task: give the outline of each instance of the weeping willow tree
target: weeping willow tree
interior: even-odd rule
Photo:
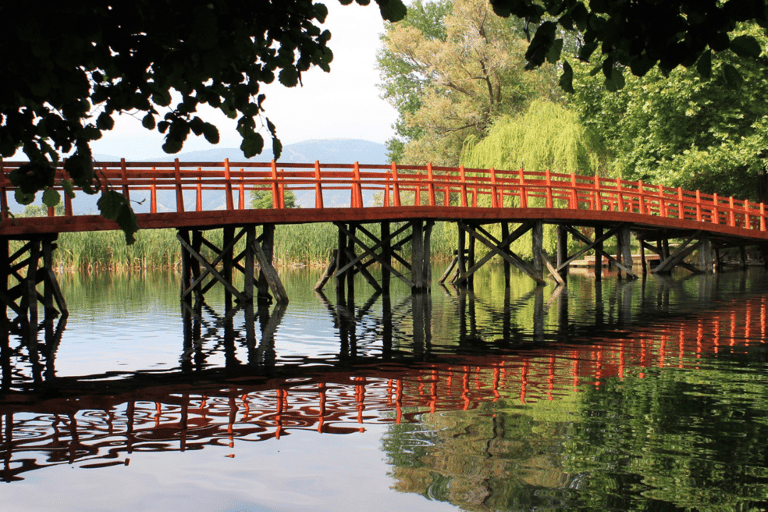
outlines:
[[[554,172],[590,175],[605,173],[605,153],[596,137],[580,123],[578,114],[557,103],[540,100],[535,100],[523,114],[515,117],[502,117],[496,121],[485,138],[480,140],[472,136],[465,140],[460,163],[469,168],[523,169],[532,172],[549,170]],[[521,256],[528,257],[532,255],[530,234],[513,243],[511,249]],[[549,225],[545,230],[544,249],[552,255],[556,244],[555,230]],[[529,200],[529,207],[544,206]]]
[[[464,144],[461,161],[464,166],[478,168],[515,169],[521,168],[530,171],[544,171],[548,169],[554,172],[585,174],[585,175],[602,174],[604,169],[604,154],[598,138],[594,136],[579,122],[578,114],[557,103],[536,99],[522,115],[514,117],[502,117],[496,121],[485,138],[480,140],[473,136],[468,137]]]

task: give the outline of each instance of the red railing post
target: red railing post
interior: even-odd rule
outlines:
[[[234,210],[234,206],[233,202],[231,177],[230,173],[229,160],[225,158],[224,163],[224,174],[225,180],[226,200],[227,210],[230,211]]]
[[[199,174],[197,178],[196,191],[196,211],[202,211],[202,203],[203,205],[202,196],[202,178]],[[201,173],[201,168],[198,168],[198,172]]]
[[[682,220],[686,219],[685,218],[685,212],[684,199],[683,192],[681,187],[678,187],[678,218]]]
[[[435,195],[434,178],[432,166],[432,163],[428,163],[427,166],[428,188],[428,192],[429,198],[428,197],[429,206],[435,206],[436,202]]]
[[[314,163],[315,190],[316,197],[315,204],[315,208],[321,209],[324,207],[322,191],[321,178],[321,174],[319,161],[316,160]]]
[[[238,206],[240,210],[245,209],[245,188],[244,177],[243,175],[245,170],[241,169],[241,173],[239,187],[239,202]]]
[[[658,185],[659,205],[659,210],[660,216],[664,217],[668,217],[668,212],[666,208],[663,185]]]
[[[175,158],[174,162],[175,180],[176,197],[177,207],[177,212],[182,213],[184,212],[184,206],[182,189],[180,167],[180,163],[178,158]]]
[[[745,214],[745,228],[747,229],[751,229],[751,221],[749,209],[749,203],[748,199],[745,199],[743,205]]]
[[[766,231],[765,207],[765,204],[761,202],[759,207],[760,209],[760,230],[762,231]]]
[[[617,210],[620,212],[624,212],[624,205],[622,189],[622,185],[621,178],[616,178],[617,198]]]
[[[461,184],[460,188],[461,192],[461,207],[468,207],[467,198],[466,176],[463,164],[459,169],[460,173],[460,180]]]
[[[637,181],[638,193],[638,212],[641,214],[645,214],[645,204],[644,185],[642,180]]]
[[[550,169],[546,169],[545,173],[546,193],[546,208],[553,208],[552,188],[551,177],[551,173]]]
[[[490,170],[491,192],[491,208],[498,208],[498,201],[496,181],[496,173],[495,168],[492,167]]]
[[[157,177],[153,176],[150,188],[151,188],[151,213],[157,213],[157,197],[156,182],[156,178]],[[153,167],[152,169],[153,173],[157,170]]]
[[[600,181],[599,177],[596,173],[594,176],[593,199],[593,211],[602,211],[602,201],[600,191]]]
[[[701,195],[700,190],[696,189],[696,213],[697,221],[699,222],[703,221],[702,220]]]
[[[392,188],[393,186],[393,193],[394,197],[393,198],[395,207],[401,207],[401,202],[398,173],[396,162],[392,162],[391,167],[392,177],[393,183]]]
[[[734,208],[734,199],[732,195],[729,199],[729,204],[730,208],[729,213],[729,225],[732,227],[736,227],[735,213]]]
[[[360,171],[358,162],[355,162],[354,165],[353,194],[352,203],[352,207],[362,208],[363,206],[362,186],[361,181]]]
[[[272,191],[273,209],[279,209],[279,193],[277,179],[277,172],[276,163],[273,159],[271,162],[271,170],[272,186],[271,184]]]
[[[712,218],[712,222],[715,224],[719,224],[719,214],[718,203],[719,201],[717,193],[713,194],[713,203]]]
[[[527,197],[527,189],[525,183],[524,171],[521,167],[519,170],[520,200],[520,208],[528,208]]]
[[[576,177],[574,172],[571,172],[570,175],[571,180],[570,205],[569,207],[572,209],[578,209],[577,189],[576,186]]]
[[[278,203],[279,201],[278,208],[281,209],[285,209],[285,189],[284,174],[284,170],[281,169],[279,173],[278,194]]]

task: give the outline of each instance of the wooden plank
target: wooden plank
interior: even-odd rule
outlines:
[[[261,246],[255,239],[252,246],[260,266],[261,273],[265,275],[266,280],[275,299],[279,303],[287,303],[289,299],[277,272],[271,264]]]
[[[336,266],[337,251],[335,248],[332,253],[332,256],[328,266],[315,285],[314,288],[315,291],[321,291],[324,286],[333,274],[335,270]]]

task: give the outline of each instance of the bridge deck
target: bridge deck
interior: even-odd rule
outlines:
[[[592,225],[627,223],[637,232],[670,231],[704,231],[720,238],[759,242],[768,241],[765,205],[691,191],[623,180],[555,173],[438,167],[429,165],[408,167],[349,164],[298,164],[207,162],[129,163],[124,161],[95,164],[103,187],[122,192],[134,200],[140,197],[148,201],[149,213],[137,213],[140,229],[179,228],[213,228],[227,225],[308,223],[341,221],[352,222],[369,222],[421,219],[425,220],[522,221],[535,219],[547,222]],[[44,218],[5,218],[0,226],[0,236],[25,238],[37,234],[118,229],[116,224],[97,215],[74,214],[82,193],[74,200],[65,197],[65,215],[56,216],[53,207]],[[15,191],[7,175],[22,162],[0,162],[0,207],[7,208],[9,195]],[[284,198],[287,191],[314,196],[314,208],[285,208]],[[250,191],[262,191],[272,196],[273,209],[247,209]],[[55,188],[67,176],[59,169]],[[210,198],[220,199],[221,205],[210,206]],[[331,195],[335,201],[331,207],[325,205]]]

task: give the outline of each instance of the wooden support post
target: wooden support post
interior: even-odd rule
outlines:
[[[747,258],[746,249],[743,245],[739,247],[740,255],[740,267],[743,271],[747,269]]]
[[[699,257],[699,265],[701,270],[706,274],[711,274],[713,266],[712,263],[712,245],[708,233],[704,232],[700,236]]]
[[[619,230],[620,249],[622,256],[623,263],[626,268],[631,270],[633,267],[633,260],[631,246],[631,231],[629,225],[621,226],[620,232]],[[635,278],[634,274],[626,273],[626,277],[630,280]],[[618,272],[622,272],[620,268]]]
[[[181,273],[180,294],[181,300],[191,304],[191,295],[185,293],[192,282],[190,262],[192,258],[186,249],[182,244],[181,253]],[[188,244],[190,243],[189,232],[186,228],[179,228],[177,231],[177,237]]]
[[[563,265],[568,258],[568,230],[562,225],[557,225],[557,257],[556,262],[559,274],[563,280],[567,279],[569,271],[569,265]]]
[[[413,222],[412,254],[412,262],[411,264],[413,285],[412,290],[414,293],[426,290],[427,286],[424,261],[425,256],[424,239],[424,225],[422,220],[417,220]]]
[[[346,266],[347,262],[346,251],[347,240],[346,233],[341,229],[338,230],[338,240],[336,264],[336,270],[335,274],[336,278],[336,287],[337,303],[344,303],[344,291],[347,277],[345,273],[339,271]]]
[[[644,240],[640,239],[640,244],[639,242],[640,250],[640,254],[642,269],[642,275],[647,275],[647,264],[645,252],[645,244],[646,244]]]
[[[602,261],[603,241],[602,243],[603,230],[602,226],[595,226],[595,236],[596,244],[595,242],[594,271],[595,280],[600,281],[602,278]]]
[[[69,312],[64,298],[53,270],[53,250],[58,246],[53,242],[57,239],[58,235],[54,235],[51,237],[47,237],[43,242],[43,255],[45,279],[45,293],[47,298],[45,303],[46,311],[45,316],[55,316],[59,312],[63,316],[67,316]],[[55,300],[58,307],[58,312],[53,307],[53,300]]]
[[[388,295],[390,291],[390,287],[391,273],[389,267],[392,263],[392,248],[390,234],[390,222],[385,221],[382,222],[380,227],[382,246],[382,251],[381,256],[388,265],[382,265],[381,272],[381,286],[384,294]]]
[[[233,274],[233,254],[234,226],[225,226],[223,229],[223,247],[222,270],[221,274],[225,281],[231,286],[233,286],[232,276]],[[225,291],[225,310],[228,311],[232,308],[232,295],[227,287]]]
[[[473,268],[476,264],[475,239],[473,236],[469,236],[468,243],[468,251],[467,255],[468,263],[469,268]],[[474,283],[473,274],[470,274],[467,280],[467,286],[473,287]],[[475,199],[478,197],[475,189]]]
[[[244,269],[244,295],[246,299],[248,307],[251,307],[251,316],[253,315],[252,302],[254,298],[254,284],[255,280],[254,276],[255,266],[255,256],[254,245],[256,243],[255,225],[250,225],[243,228],[246,232],[246,243]]]
[[[533,268],[535,275],[538,279],[543,281],[544,260],[542,256],[543,248],[543,223],[540,219],[533,222],[532,230],[532,244],[533,264]]]
[[[458,268],[456,274],[457,274],[456,281],[459,282],[463,281],[467,268],[465,254],[465,247],[466,235],[463,222],[460,219],[457,223],[458,238],[457,261]]]
[[[265,259],[271,266],[273,253],[274,235],[274,224],[264,224],[262,227],[262,234],[259,240],[256,241],[256,244],[260,244]],[[272,302],[272,298],[269,291],[269,284],[267,280],[267,275],[260,266],[257,282],[257,297],[258,301],[268,304]]]
[[[354,223],[350,223],[349,228],[350,233],[347,238],[346,258],[350,261],[355,259],[355,247],[354,238],[356,235],[356,226]],[[355,267],[353,266],[347,270],[348,275],[346,280],[347,288],[347,298],[348,304],[353,305],[354,303],[354,278],[356,271]],[[362,207],[361,203],[358,207]],[[358,185],[359,187],[359,180]]]
[[[506,259],[503,260],[504,270],[504,278],[505,288],[509,288],[511,284],[511,266],[510,262]],[[509,236],[509,222],[502,222],[501,226],[502,234],[502,240],[506,240]]]
[[[337,258],[338,250],[334,249],[332,252],[331,259],[328,266],[315,285],[314,290],[320,292],[327,282],[333,275],[335,271],[337,264]]]

